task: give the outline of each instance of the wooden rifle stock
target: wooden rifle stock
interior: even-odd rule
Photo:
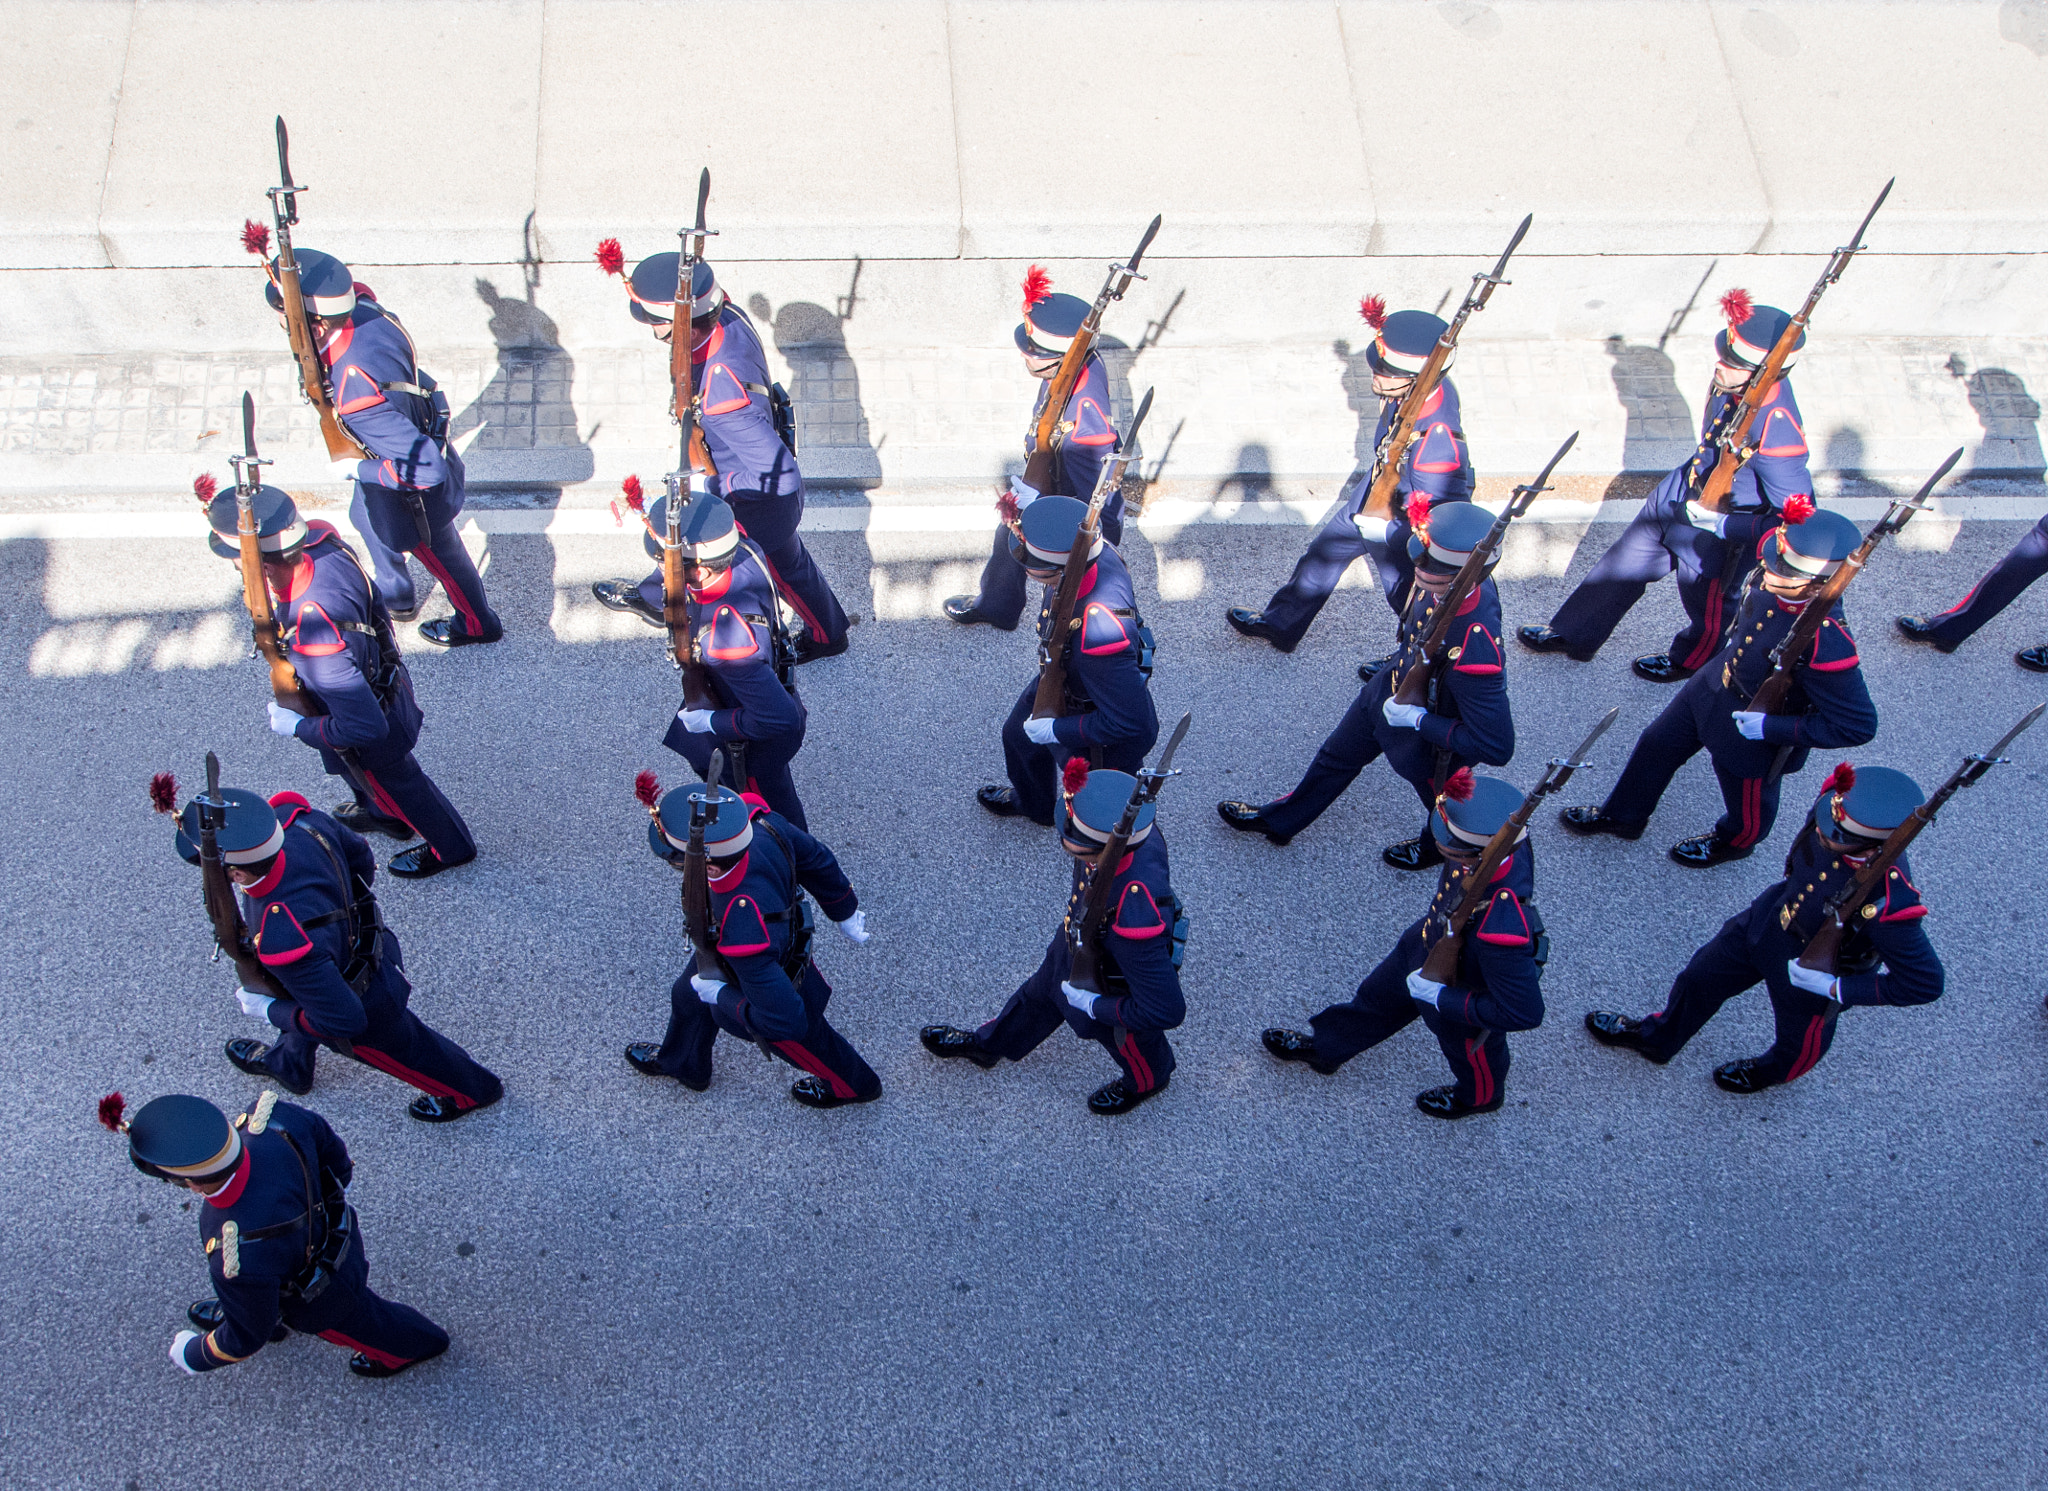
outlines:
[[[287,992],[261,962],[247,936],[236,895],[219,848],[217,835],[225,815],[225,804],[219,794],[219,767],[216,755],[209,750],[206,759],[207,792],[198,800],[199,846],[204,906],[215,938],[217,953],[226,952],[244,989],[278,998]]]
[[[700,175],[694,227],[679,231],[678,277],[670,336],[672,414],[680,426],[679,470],[667,482],[666,531],[662,540],[663,618],[673,662],[682,673],[684,706],[693,710],[717,707],[708,672],[698,657],[687,591],[696,579],[696,564],[685,557],[681,535],[681,510],[690,498],[690,473],[716,474],[698,419],[698,396],[694,386],[693,344],[694,269],[703,252],[704,239],[715,231],[705,227],[710,185],[708,167]]]
[[[1050,486],[1062,419],[1066,406],[1081,378],[1100,331],[1101,322],[1109,302],[1122,299],[1132,280],[1145,278],[1137,269],[1162,223],[1162,215],[1155,215],[1128,262],[1111,265],[1103,286],[1050,381],[1043,406],[1034,416],[1032,449],[1021,480],[1041,493]]]
[[[327,713],[303,687],[285,650],[264,570],[252,501],[261,485],[260,468],[271,463],[259,457],[255,443],[253,398],[246,390],[243,398],[244,454],[230,458],[235,468],[239,561],[245,607],[250,619],[253,644],[267,664],[274,698],[279,705],[306,718]]]
[[[1088,869],[1088,883],[1082,916],[1066,928],[1072,967],[1067,980],[1076,987],[1100,994],[1099,943],[1109,911],[1109,896],[1142,806],[1156,799],[1165,782],[1177,773],[1170,764],[1191,725],[1191,713],[1184,713],[1154,767],[1140,769],[1133,792],[1109,838]]]
[[[290,230],[297,223],[296,194],[309,189],[294,184],[289,166],[287,129],[280,115],[275,121],[281,186],[269,189],[277,247],[276,264],[272,276],[281,296],[283,317],[292,355],[298,368],[302,391],[317,413],[321,435],[330,461],[367,458],[367,451],[340,426],[327,383],[327,371],[319,355],[317,334],[304,298]]]
[[[723,981],[725,977],[711,930],[708,859],[704,836],[711,816],[707,797],[717,789],[723,769],[723,752],[714,748],[706,783],[707,794],[690,800],[691,811],[690,832],[684,858],[682,900],[687,930],[695,953],[697,975]]]

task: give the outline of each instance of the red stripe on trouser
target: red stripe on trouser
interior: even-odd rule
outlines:
[[[361,769],[362,779],[370,790],[373,804],[379,813],[403,822],[417,834],[418,828],[401,809],[395,800],[367,769]]]
[[[1731,847],[1746,847],[1754,844],[1760,833],[1762,779],[1743,779],[1741,794],[1741,828],[1731,843]]]
[[[1139,1092],[1151,1091],[1155,1085],[1150,1066],[1140,1052],[1133,1036],[1126,1031],[1123,1039],[1121,1050],[1130,1066]]]
[[[1983,582],[1981,578],[1963,599],[1946,611],[1942,612],[1936,620],[1946,619],[1955,615],[1964,609],[1975,599],[1982,587]]]
[[[775,1047],[795,1066],[826,1081],[834,1096],[851,1099],[855,1094],[851,1086],[835,1073],[819,1058],[799,1042],[791,1040],[774,1042]]]
[[[473,1106],[473,1101],[454,1089],[405,1066],[383,1052],[356,1042],[353,1048],[356,1057],[374,1068],[396,1077],[430,1095],[451,1098],[461,1107]]]
[[[1703,610],[1702,635],[1692,652],[1681,662],[1681,666],[1691,669],[1698,669],[1718,650],[1723,606],[1723,591],[1721,582],[1717,579],[1709,582],[1707,601]]]
[[[393,1369],[404,1367],[413,1359],[400,1357],[358,1341],[338,1330],[330,1329],[318,1333],[320,1338],[359,1352],[378,1364]]]
[[[1476,1039],[1468,1039],[1465,1044],[1467,1058],[1473,1072],[1475,1105],[1483,1106],[1492,1101],[1495,1090],[1495,1082],[1484,1052],[1484,1044],[1486,1037],[1482,1036]]]
[[[826,630],[793,589],[789,587],[763,548],[759,553],[780,596],[787,601],[805,623],[812,637],[822,643],[826,637]]]
[[[465,629],[470,635],[481,635],[484,628],[462,589],[454,580],[447,569],[429,549],[423,548],[413,552],[422,564],[439,580],[451,603],[463,618]]]
[[[1789,1082],[1809,1072],[1820,1058],[1822,1037],[1825,1024],[1824,1017],[1816,1016],[1811,1019],[1802,1044],[1800,1055],[1788,1072],[1784,1080]]]

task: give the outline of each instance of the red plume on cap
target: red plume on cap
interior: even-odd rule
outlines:
[[[1853,788],[1856,778],[1856,771],[1851,762],[1843,761],[1837,765],[1824,784],[1824,792],[1833,793],[1845,793]]]
[[[1385,299],[1378,295],[1371,295],[1360,299],[1359,312],[1363,320],[1376,332],[1383,329],[1387,316],[1387,309]]]
[[[658,805],[660,794],[659,778],[652,770],[642,770],[636,774],[634,782],[634,793],[637,800],[644,806],[652,810]]]
[[[1800,494],[1794,494],[1786,499],[1783,509],[1783,519],[1786,524],[1795,525],[1802,524],[1814,515],[1817,509],[1810,497]]]
[[[158,813],[171,813],[176,807],[177,786],[173,773],[159,772],[152,775],[148,787],[149,797],[153,810]]]
[[[644,492],[637,474],[630,474],[621,481],[621,491],[629,507],[638,512],[644,510]]]
[[[1731,326],[1739,326],[1748,320],[1754,310],[1754,302],[1747,289],[1733,288],[1721,297],[1719,304],[1724,316]]]
[[[1471,800],[1475,790],[1473,774],[1469,767],[1461,767],[1448,778],[1443,785],[1442,796],[1452,801],[1463,802]]]
[[[1079,792],[1085,784],[1090,773],[1089,764],[1083,756],[1070,756],[1063,769],[1062,778],[1062,792],[1069,798]]]
[[[1050,297],[1053,282],[1044,267],[1034,264],[1029,267],[1022,283],[1024,313],[1028,314],[1032,308]]]
[[[1431,511],[1431,504],[1426,494],[1419,493],[1411,493],[1407,504],[1406,511],[1411,528],[1420,531],[1426,531]]]
[[[624,254],[619,240],[615,238],[605,238],[598,244],[595,255],[596,263],[606,275],[618,275],[622,273],[624,262]]]
[[[218,490],[217,479],[210,473],[201,473],[193,479],[192,488],[195,496],[201,504],[210,504]]]
[[[1006,489],[998,498],[997,510],[1001,523],[1008,527],[1020,522],[1021,512],[1014,493]]]
[[[97,1116],[99,1123],[111,1132],[121,1132],[126,1101],[120,1092],[115,1091],[101,1098],[97,1106]]]
[[[245,251],[253,255],[268,257],[270,243],[270,228],[246,218],[241,233],[241,241]]]

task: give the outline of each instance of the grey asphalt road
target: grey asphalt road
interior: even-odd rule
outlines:
[[[1161,645],[1156,697],[1197,719],[1162,814],[1194,922],[1179,1073],[1162,1099],[1118,1123],[1081,1107],[1110,1064],[1061,1031],[1027,1063],[988,1073],[939,1065],[915,1043],[921,1022],[983,1018],[1036,963],[1058,912],[1066,865],[1047,834],[979,812],[972,789],[1001,775],[995,724],[1031,671],[1029,639],[874,615],[860,578],[929,585],[934,560],[832,532],[813,545],[865,621],[848,656],[803,671],[812,734],[798,771],[814,823],[859,886],[877,936],[863,949],[824,938],[835,1019],[884,1077],[882,1102],[820,1115],[787,1099],[788,1072],[727,1041],[708,1095],[636,1076],[619,1049],[659,1034],[684,947],[674,875],[646,853],[633,771],[686,772],[657,742],[675,691],[654,634],[568,644],[546,622],[623,551],[612,539],[493,538],[489,577],[513,630],[497,648],[411,655],[430,722],[420,755],[476,828],[484,858],[432,883],[381,887],[418,986],[415,1009],[505,1076],[499,1108],[445,1129],[408,1121],[403,1087],[329,1056],[312,1100],[353,1146],[373,1282],[451,1329],[449,1356],[392,1383],[352,1379],[338,1350],[299,1338],[200,1381],[177,1375],[163,1352],[206,1280],[191,1213],[91,1120],[97,1096],[186,1090],[241,1105],[258,1091],[219,1056],[246,1024],[144,782],[219,749],[232,783],[332,798],[311,753],[267,734],[257,666],[157,667],[162,650],[69,675],[45,634],[97,613],[165,633],[233,605],[229,569],[181,540],[0,543],[0,758],[6,761],[0,914],[8,955],[0,1065],[0,1271],[15,1344],[1,1391],[6,1486],[869,1486],[1908,1487],[2048,1484],[2041,1401],[2048,1062],[2040,955],[2048,731],[1946,813],[1917,856],[1950,991],[1932,1008],[1850,1012],[1828,1061],[1795,1086],[1751,1099],[1718,1092],[1710,1068],[1769,1042],[1762,994],[1736,1002],[1666,1069],[1593,1046],[1578,1024],[1588,1006],[1654,1009],[1688,951],[1773,877],[1787,827],[1751,862],[1694,875],[1662,855],[1717,811],[1704,764],[1685,772],[1642,843],[1578,843],[1539,823],[1539,894],[1555,939],[1545,1027],[1516,1040],[1505,1111],[1449,1126],[1419,1116],[1411,1097],[1445,1078],[1420,1025],[1326,1079],[1267,1059],[1256,1034],[1348,994],[1428,896],[1375,852],[1416,827],[1412,794],[1381,766],[1285,851],[1223,829],[1214,800],[1289,788],[1391,628],[1375,591],[1347,588],[1292,658],[1227,633],[1223,605],[1259,601],[1297,555],[1301,530],[1213,525],[1129,547]],[[1896,640],[1888,616],[1954,598],[2022,529],[1973,521],[1946,552],[1887,552],[1850,600],[1884,731],[1861,757],[1936,780],[2045,691],[2008,654],[2048,636],[2038,591],[1950,659]],[[1586,791],[1597,797],[1666,695],[1625,670],[1676,623],[1667,585],[1590,666],[1509,650],[1521,749],[1505,775],[1524,786],[1610,702],[1623,711]],[[1568,581],[1544,574],[1505,585],[1509,623],[1544,619]],[[1786,793],[1795,822],[1827,760]]]

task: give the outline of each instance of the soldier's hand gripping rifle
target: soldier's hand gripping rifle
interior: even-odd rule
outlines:
[[[1525,216],[1491,272],[1475,275],[1471,289],[1413,380],[1387,432],[1376,449],[1367,482],[1368,492],[1361,509],[1363,515],[1387,519],[1395,516],[1395,495],[1402,463],[1417,434],[1422,412],[1441,382],[1464,325],[1472,314],[1484,308],[1496,288],[1509,282],[1502,277],[1509,260],[1533,223],[1533,214]]]
[[[1871,899],[1884,885],[1888,872],[1922,829],[1930,825],[1943,806],[1962,788],[1974,785],[1995,765],[2010,761],[2002,753],[2048,709],[2048,705],[2036,704],[1986,753],[1970,755],[1942,786],[1891,832],[1882,846],[1823,905],[1823,919],[1797,960],[1802,967],[1835,975],[1840,945],[1852,920],[1860,913],[1868,918],[1876,913]]]
[[[218,831],[224,824],[227,804],[220,794],[220,769],[216,755],[209,750],[205,758],[206,792],[194,800],[198,810],[200,859],[204,903],[216,943],[215,961],[224,951],[231,960],[242,989],[283,998],[287,992],[262,963],[247,936],[236,895],[218,844]]]
[[[1604,714],[1570,756],[1551,759],[1541,780],[1486,845],[1477,862],[1464,871],[1464,893],[1453,911],[1444,919],[1441,934],[1430,947],[1420,971],[1425,979],[1445,986],[1455,983],[1465,931],[1471,920],[1492,898],[1494,877],[1502,862],[1512,855],[1520,835],[1542,800],[1565,787],[1576,771],[1588,765],[1588,753],[1619,716],[1617,706]],[[1425,942],[1431,929],[1424,927]]]
[[[262,554],[252,502],[261,484],[260,469],[272,463],[258,455],[254,430],[255,417],[252,396],[245,391],[242,409],[245,453],[229,456],[235,471],[240,569],[245,607],[249,615],[255,651],[267,662],[273,695],[279,705],[303,717],[313,717],[325,713],[304,690],[284,646],[262,564]]]
[[[1888,180],[1848,245],[1836,248],[1800,311],[1790,319],[1763,363],[1751,377],[1741,399],[1729,401],[1709,433],[1707,443],[1719,450],[1715,465],[1703,478],[1695,474],[1691,498],[1712,513],[1727,514],[1734,476],[1757,452],[1762,432],[1751,428],[1756,414],[1771,397],[1786,362],[1808,326],[1810,318],[1826,289],[1839,279],[1854,256],[1864,248],[1862,237],[1896,181]]]
[[[1110,264],[1105,283],[1067,348],[1049,384],[1045,401],[1033,423],[1034,444],[1021,480],[1042,493],[1051,485],[1064,411],[1085,370],[1086,363],[1099,334],[1101,320],[1110,301],[1122,299],[1132,280],[1148,278],[1138,272],[1139,263],[1162,224],[1162,216],[1156,214],[1127,262]]]
[[[299,222],[295,195],[310,188],[294,183],[288,160],[288,137],[285,123],[279,115],[275,122],[281,185],[266,190],[271,203],[277,250],[275,266],[269,271],[279,290],[285,327],[305,398],[315,407],[329,460],[366,459],[367,451],[340,426],[328,385],[326,369],[319,355],[319,338],[301,288],[300,272],[291,240],[291,228]]]
[[[698,423],[698,399],[693,376],[692,323],[694,268],[702,257],[705,237],[716,235],[705,223],[710,185],[708,167],[700,175],[694,227],[679,231],[678,279],[670,339],[673,415],[680,428],[679,469],[666,477],[666,531],[661,540],[664,595],[663,616],[673,663],[682,672],[684,706],[692,710],[717,707],[707,670],[697,656],[694,629],[685,589],[696,580],[696,565],[685,556],[681,530],[682,510],[690,495],[690,477],[694,469],[712,475],[715,471]]]
[[[1516,487],[1506,505],[1481,543],[1470,553],[1443,599],[1439,602],[1415,663],[1398,679],[1392,697],[1403,705],[1424,706],[1430,681],[1446,659],[1459,610],[1474,590],[1483,582],[1513,519],[1522,516],[1540,493],[1547,490],[1551,473],[1575,444],[1579,431],[1566,439],[1534,482]]]
[[[1153,390],[1148,388],[1122,437],[1119,449],[1099,470],[1097,483],[1063,571],[1046,634],[1039,645],[1040,677],[1031,717],[1041,719],[1058,718],[1064,702],[1067,659],[1066,639],[1075,626],[1074,613],[1100,526],[1101,513],[1109,497],[1119,488],[1136,446],[1136,439],[1153,401]]]
[[[1167,780],[1179,773],[1170,763],[1191,726],[1191,713],[1184,713],[1154,766],[1139,769],[1137,782],[1115,828],[1090,868],[1082,915],[1069,921],[1066,933],[1071,957],[1071,970],[1066,982],[1093,993],[1102,994],[1098,950],[1103,928],[1111,909],[1109,902],[1118,867],[1127,851],[1129,838],[1143,806],[1154,801]]]

